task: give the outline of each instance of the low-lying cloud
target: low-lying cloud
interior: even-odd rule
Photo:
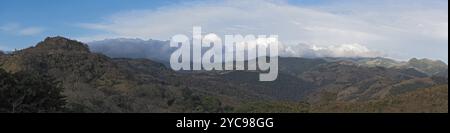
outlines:
[[[386,57],[386,55],[385,55],[381,52],[370,50],[366,47],[362,45],[358,44],[352,44],[332,45],[324,47],[314,45],[302,44],[297,44],[299,45],[294,45],[284,46],[284,47],[281,51],[281,56],[294,57],[306,57],[310,58],[321,57]]]

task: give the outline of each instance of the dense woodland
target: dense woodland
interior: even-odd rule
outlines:
[[[2,69],[0,69],[0,112],[17,113],[31,113],[36,112],[40,113],[51,112],[61,112],[65,111],[64,106],[66,105],[65,96],[62,95],[63,88],[59,87],[59,84],[47,76],[34,73],[20,72],[12,74],[7,73]]]

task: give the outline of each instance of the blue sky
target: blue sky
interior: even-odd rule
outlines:
[[[47,36],[58,35],[70,37],[79,36],[86,34],[93,34],[93,31],[82,29],[75,24],[85,22],[97,22],[102,20],[107,15],[122,11],[144,9],[152,9],[173,4],[181,0],[112,0],[30,0],[2,0],[0,3],[0,26],[9,27],[31,28],[35,27],[41,29],[42,31],[35,34],[25,35],[18,35],[21,33],[0,32],[0,46],[9,50],[16,48],[23,48],[34,44]]]
[[[48,36],[64,36],[86,42],[118,37],[167,40],[173,35],[181,33],[187,34],[193,26],[202,26],[205,32],[213,32],[220,35],[237,33],[242,34],[278,34],[283,42],[285,54],[289,56],[303,56],[306,52],[333,53],[325,56],[381,56],[404,60],[414,57],[439,59],[448,62],[448,0],[442,0],[285,0],[197,0],[193,1],[179,0],[38,0],[0,0],[0,50],[10,50],[24,48],[31,46]]]

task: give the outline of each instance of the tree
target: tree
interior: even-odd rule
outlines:
[[[60,87],[58,87],[58,83],[53,81],[52,79],[47,76],[36,73],[28,72],[19,72],[14,74],[10,74],[0,69],[0,112],[17,113],[36,113],[55,112],[59,112],[63,110],[65,103],[66,105],[65,97],[61,95],[63,89]]]

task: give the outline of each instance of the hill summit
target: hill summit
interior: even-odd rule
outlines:
[[[85,52],[89,52],[89,49],[87,45],[77,41],[68,39],[63,37],[58,36],[56,37],[48,37],[43,41],[37,44],[36,47],[37,50],[57,50],[72,51]]]
[[[414,58],[408,61],[408,66],[415,68],[431,75],[437,75],[445,73],[448,75],[448,65],[445,63],[441,61],[437,60],[425,59],[420,59]]]

